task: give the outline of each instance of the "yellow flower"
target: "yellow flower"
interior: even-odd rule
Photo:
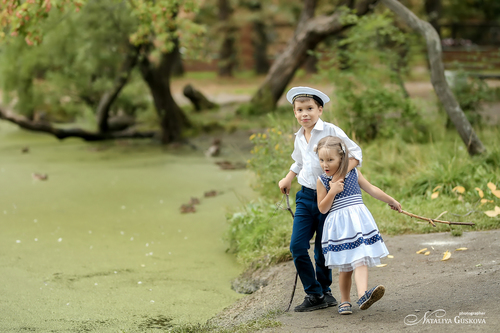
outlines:
[[[265,135],[264,133],[262,136],[263,139],[266,139],[267,137],[266,133]]]
[[[276,144],[275,146],[275,150],[278,150],[279,148],[279,144]]]
[[[255,133],[253,134],[249,137],[249,140],[253,140],[255,138],[256,134]]]

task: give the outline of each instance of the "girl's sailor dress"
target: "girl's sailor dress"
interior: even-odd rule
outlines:
[[[357,267],[365,265],[371,267],[380,264],[380,258],[387,256],[389,253],[381,236],[372,215],[362,201],[361,189],[358,182],[358,177],[357,170],[353,169],[346,176],[344,183],[344,190],[336,195],[332,206],[325,221],[322,238],[322,247],[325,258],[325,265],[331,269],[337,268],[342,272],[352,271]],[[319,177],[328,192],[330,189],[329,182],[331,178],[324,174]]]

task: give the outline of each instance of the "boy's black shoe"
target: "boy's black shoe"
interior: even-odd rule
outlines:
[[[325,299],[328,305],[328,307],[335,306],[339,303],[337,301],[334,297],[330,291],[324,293]]]
[[[302,304],[296,307],[295,307],[294,311],[297,312],[307,312],[316,310],[328,307],[328,303],[327,303],[324,295],[320,296],[312,295],[306,295],[306,296]]]

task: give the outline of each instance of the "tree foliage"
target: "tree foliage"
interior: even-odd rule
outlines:
[[[71,15],[54,11],[39,27],[45,31],[43,42],[36,47],[29,46],[21,38],[14,38],[8,41],[8,46],[4,47],[1,62],[1,68],[4,92],[17,91],[16,111],[31,118],[35,109],[55,116],[59,120],[67,120],[87,107],[95,107],[104,91],[110,89],[118,71],[118,65],[123,61],[128,45],[128,37],[136,23],[123,3],[91,2],[80,11]]]
[[[150,89],[163,133],[162,140],[166,142],[180,140],[183,126],[189,123],[171,96],[169,78],[171,74],[172,54],[178,52],[179,44],[183,44],[184,56],[195,57],[202,46],[204,27],[192,21],[193,14],[198,8],[198,2],[191,0],[157,0],[69,1],[44,0],[40,1],[5,1],[0,14],[0,21],[3,32],[1,37],[4,62],[4,88],[8,91],[17,90],[17,111],[32,118],[35,108],[41,109],[44,104],[50,105],[50,111],[65,103],[65,112],[82,112],[82,101],[97,110],[99,126],[101,132],[109,129],[106,123],[111,107],[117,108],[116,101],[120,101],[120,95],[136,65],[141,69],[140,73]],[[18,117],[3,117],[15,122]],[[28,126],[32,128],[51,129],[47,127]],[[69,101],[74,101],[74,107],[70,107]],[[17,75],[19,69],[22,75]]]
[[[343,112],[335,112],[337,121],[341,122],[342,128],[360,140],[369,141],[379,137],[389,138],[397,134],[410,141],[425,141],[428,137],[427,129],[413,101],[409,99],[402,83],[401,76],[406,70],[408,52],[400,52],[408,49],[412,36],[395,26],[394,16],[387,12],[359,17],[346,12],[345,20],[354,20],[356,24],[345,34],[343,38],[334,40],[331,46],[325,46],[317,53],[322,59],[319,64],[322,75],[332,82],[335,87],[334,109]]]

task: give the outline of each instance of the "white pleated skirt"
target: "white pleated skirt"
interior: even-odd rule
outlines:
[[[325,265],[332,269],[336,268],[341,272],[353,271],[357,267],[365,265],[371,267],[380,264],[380,258],[387,256],[389,253],[381,236],[372,215],[364,204],[358,204],[343,208],[330,212],[325,221],[322,237],[322,243],[323,253],[325,257]]]

